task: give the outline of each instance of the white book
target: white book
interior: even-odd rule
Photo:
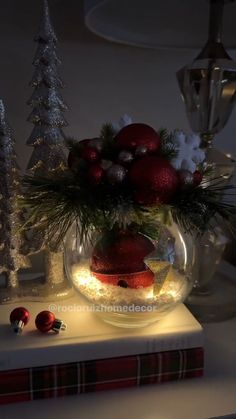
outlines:
[[[54,303],[22,302],[0,306],[0,371],[7,370],[43,366],[108,358],[191,348],[203,347],[203,331],[201,326],[189,311],[183,304],[157,322],[147,327],[136,329],[128,329],[120,328],[104,323],[94,312],[88,311],[85,304],[78,294],[72,298]],[[58,334],[53,333],[43,334],[36,329],[34,322],[36,315],[43,310],[49,310],[54,312],[57,318],[62,319],[67,325],[67,330]],[[30,311],[31,317],[29,324],[25,326],[22,335],[16,335],[11,328],[9,320],[10,312],[17,306],[24,306]]]

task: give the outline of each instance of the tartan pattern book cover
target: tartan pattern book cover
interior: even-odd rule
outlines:
[[[149,384],[154,384],[187,378],[202,377],[204,368],[204,351],[202,347],[185,349],[145,354],[79,362],[28,368],[18,370],[0,371],[0,404],[4,404],[16,402],[59,397],[69,395],[139,386]]]

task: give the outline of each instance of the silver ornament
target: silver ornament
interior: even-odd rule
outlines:
[[[131,152],[124,150],[119,153],[118,158],[119,162],[123,164],[131,163],[133,160],[133,154]]]
[[[146,146],[142,145],[141,145],[137,147],[135,151],[135,156],[140,157],[145,156],[147,153],[148,152],[148,148]]]
[[[123,166],[117,164],[113,164],[107,171],[107,177],[108,181],[112,184],[122,183],[126,175],[126,171]]]
[[[193,175],[190,171],[186,170],[181,170],[178,172],[180,181],[182,185],[192,185],[193,183]]]
[[[103,141],[99,138],[95,138],[93,139],[89,142],[89,146],[90,146],[94,148],[98,151],[101,152],[103,147]]]

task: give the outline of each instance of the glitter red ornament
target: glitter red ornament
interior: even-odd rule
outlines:
[[[115,136],[115,141],[119,149],[130,150],[135,150],[137,147],[144,146],[146,147],[149,153],[156,152],[160,147],[161,142],[159,134],[150,126],[142,123],[135,123],[126,126],[120,130],[116,137]]]
[[[155,194],[152,193],[156,191],[155,200],[157,200],[159,195],[160,202],[168,203],[173,195],[178,191],[179,182],[178,175],[176,171],[171,165],[168,160],[157,156],[147,156],[135,161],[132,166],[129,172],[129,179],[131,183],[138,191],[143,190],[150,190],[150,196]]]
[[[91,265],[91,270],[97,278],[104,282],[115,285],[123,286],[117,283],[122,279],[127,282],[128,286],[134,288],[150,285],[153,281],[153,275],[150,271],[146,275],[144,271],[149,271],[145,264],[143,259],[154,250],[154,245],[147,237],[139,233],[126,230],[105,234],[96,244],[93,250]],[[133,274],[138,273],[138,275]]]
[[[53,331],[57,333],[58,333],[62,330],[66,330],[67,326],[62,320],[56,319],[54,313],[46,310],[41,312],[36,316],[35,322],[36,328],[43,333],[46,333],[52,330]]]
[[[17,334],[21,334],[24,327],[29,322],[30,318],[30,314],[28,310],[26,308],[22,307],[16,307],[10,314],[10,322],[14,332]]]

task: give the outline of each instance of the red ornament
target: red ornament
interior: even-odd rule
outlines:
[[[15,333],[20,335],[25,325],[29,322],[30,318],[30,314],[28,310],[26,308],[22,307],[16,307],[10,314],[10,322],[12,326]]]
[[[81,157],[88,162],[91,163],[97,162],[99,159],[99,153],[97,149],[93,147],[86,146],[82,151],[81,153]]]
[[[193,174],[193,182],[194,186],[197,186],[202,182],[203,176],[201,172],[197,170],[197,172],[196,170]]]
[[[141,123],[131,124],[126,126],[120,130],[115,139],[117,144],[120,149],[129,150],[133,150],[140,146],[145,146],[149,152],[156,152],[160,147],[161,142],[159,134],[151,127],[145,124]]]
[[[37,329],[43,333],[46,333],[52,330],[58,333],[62,330],[66,330],[67,326],[66,325],[62,320],[56,319],[54,313],[46,310],[41,312],[36,316],[35,323]]]
[[[92,184],[96,185],[100,184],[104,175],[104,171],[102,167],[97,163],[95,163],[89,167],[88,172],[88,176],[89,180]]]
[[[161,202],[168,203],[173,195],[176,193],[179,185],[179,181],[177,172],[171,165],[168,160],[157,156],[146,156],[141,159],[135,161],[132,166],[129,172],[129,177],[131,184],[139,190],[145,190],[150,191],[150,200],[152,204],[151,196],[155,197],[154,196],[154,192],[156,192],[156,197],[153,201],[158,200],[158,195]]]
[[[118,285],[119,279],[123,279],[121,274],[125,274],[125,280],[127,280],[127,274],[139,273],[148,270],[144,262],[145,257],[154,250],[154,245],[148,238],[141,234],[126,230],[115,233],[112,233],[105,234],[100,241],[98,241],[94,248],[92,256],[91,270],[97,275],[98,272],[99,274],[98,278],[105,282]],[[135,287],[140,286],[147,286],[147,282],[150,286],[150,278],[153,283],[153,274],[149,273],[148,275],[137,275],[134,277],[130,277],[129,286]],[[99,277],[101,273],[103,277]]]

